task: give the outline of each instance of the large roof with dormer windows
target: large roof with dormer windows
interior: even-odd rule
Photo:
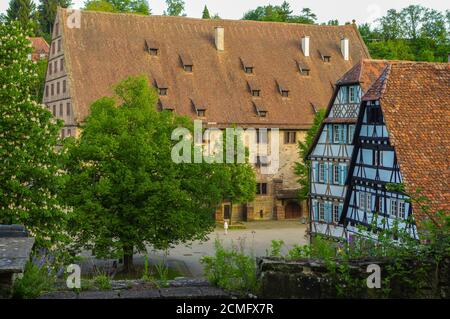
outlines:
[[[407,193],[414,198],[423,195],[430,201],[425,204],[430,205],[430,213],[434,214],[438,210],[443,210],[450,215],[450,70],[450,65],[446,63],[404,62],[391,62],[383,73],[364,96],[363,100],[379,100],[389,135],[391,144],[394,146]],[[415,219],[419,224],[427,216],[417,203],[413,203]],[[420,195],[415,192],[420,189]]]
[[[163,102],[165,108],[172,108],[179,114],[196,117],[198,108],[206,110],[205,120],[218,126],[234,124],[246,126],[261,126],[287,128],[307,128],[312,124],[315,109],[325,108],[333,92],[333,87],[337,80],[357,62],[370,56],[355,25],[337,26],[325,26],[249,21],[215,20],[195,19],[183,17],[148,16],[81,11],[80,28],[63,25],[62,33],[65,58],[70,81],[70,90],[76,118],[80,123],[88,114],[91,103],[100,97],[112,95],[112,86],[129,76],[144,74],[148,76],[152,85],[159,81],[164,83],[168,90]],[[225,51],[217,51],[215,44],[215,29],[218,25],[224,28]],[[350,44],[349,61],[343,59],[340,42],[343,37],[348,38]],[[306,58],[301,49],[301,40],[305,35],[310,37],[310,56]],[[59,21],[67,21],[69,14],[67,10],[59,9]],[[260,97],[251,96],[250,85],[258,86]],[[193,64],[192,72],[185,72],[182,63]],[[254,68],[250,75],[244,71],[243,63]],[[321,55],[325,53],[331,56],[330,62],[325,62]],[[149,46],[155,47],[157,56],[149,54]],[[301,74],[300,69],[309,69],[309,75]],[[282,95],[282,90],[288,91],[288,97]]]

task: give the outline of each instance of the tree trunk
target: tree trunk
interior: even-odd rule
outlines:
[[[127,273],[133,270],[133,246],[125,245],[123,247],[123,271]]]

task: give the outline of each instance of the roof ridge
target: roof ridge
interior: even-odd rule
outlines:
[[[108,15],[115,15],[146,18],[152,18],[172,20],[189,21],[194,22],[194,21],[207,23],[214,24],[221,24],[218,22],[227,22],[236,23],[236,22],[245,24],[272,25],[298,26],[316,28],[341,29],[349,29],[353,26],[349,25],[325,25],[315,24],[295,23],[272,21],[242,20],[244,19],[206,19],[193,17],[181,16],[152,15],[145,15],[132,13],[122,12],[110,12],[90,10],[78,9],[83,13],[93,14]],[[69,8],[65,8],[57,7],[65,12],[75,9]]]

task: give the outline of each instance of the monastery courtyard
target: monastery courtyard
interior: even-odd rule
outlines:
[[[222,241],[225,247],[229,247],[232,245],[239,245],[244,242],[245,248],[248,252],[252,252],[256,256],[266,256],[266,250],[270,248],[272,240],[283,240],[284,245],[281,253],[285,253],[295,245],[303,245],[309,243],[309,239],[305,236],[307,225],[301,223],[297,220],[287,220],[283,221],[272,221],[240,222],[246,229],[235,229],[229,230],[226,236],[223,228],[218,227],[209,235],[209,239],[203,242],[195,241],[188,245],[178,245],[169,250],[169,254],[166,258],[166,263],[168,267],[175,270],[185,277],[203,277],[203,267],[200,262],[201,256],[214,256],[214,245],[216,238]],[[111,264],[112,260],[93,261],[85,252],[84,256],[89,258],[82,265],[83,272],[89,269],[92,264],[100,265]],[[164,257],[164,251],[153,251],[149,249],[149,259],[151,264],[158,264]],[[134,255],[134,265],[142,265],[144,262],[144,254]]]

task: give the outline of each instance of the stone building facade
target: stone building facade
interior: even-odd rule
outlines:
[[[335,81],[359,61],[370,56],[355,25],[337,26],[324,26],[248,21],[192,19],[183,17],[144,16],[58,9],[52,41],[43,102],[54,115],[66,122],[60,137],[78,136],[80,124],[89,113],[89,106],[98,98],[113,95],[112,86],[129,76],[145,74],[161,96],[157,107],[161,110],[170,110],[203,122],[205,127],[225,128],[230,127],[279,129],[279,170],[272,174],[261,174],[259,166],[255,165],[258,185],[256,198],[253,202],[242,205],[233,204],[231,219],[236,220],[262,220],[307,217],[306,206],[297,201],[297,179],[294,173],[295,162],[299,161],[297,142],[304,139],[306,131],[311,125],[316,111],[326,106],[333,92]],[[221,221],[229,215],[230,203],[225,203],[217,210],[216,219]]]

